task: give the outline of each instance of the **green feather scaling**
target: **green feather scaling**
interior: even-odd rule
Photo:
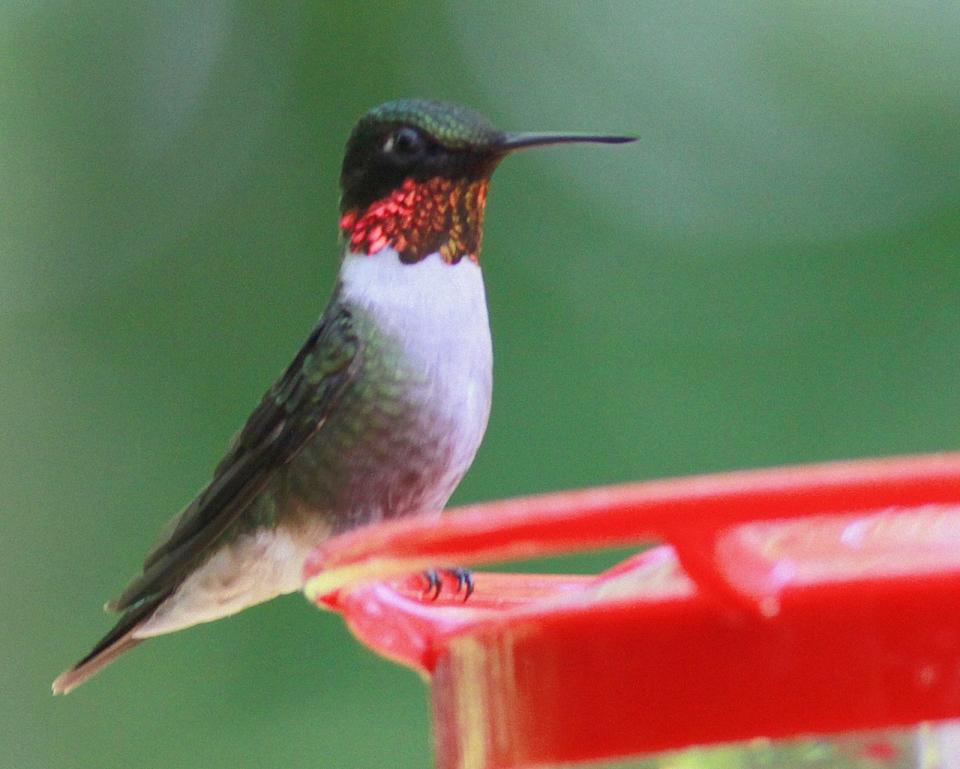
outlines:
[[[358,123],[356,131],[362,131],[369,125],[379,126],[385,123],[393,123],[414,126],[427,132],[451,148],[483,145],[492,143],[502,136],[502,132],[495,128],[484,116],[465,106],[424,99],[402,99],[385,103],[367,113]]]

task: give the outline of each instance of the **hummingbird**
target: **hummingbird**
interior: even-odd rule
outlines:
[[[486,430],[492,395],[492,349],[480,255],[488,183],[499,162],[514,151],[547,145],[583,142],[624,143],[633,136],[501,132],[473,109],[440,101],[408,99],[388,102],[369,111],[356,123],[347,142],[340,177],[340,270],[330,300],[300,351],[254,410],[199,494],[170,522],[144,560],[142,570],[106,609],[121,614],[116,624],[88,654],[53,682],[53,693],[67,693],[143,640],[223,617],[303,586],[301,569],[310,551],[325,539],[358,526],[413,515],[438,516],[472,462]]]

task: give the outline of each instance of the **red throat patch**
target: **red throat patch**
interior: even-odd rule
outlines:
[[[396,250],[404,263],[415,263],[437,251],[446,263],[455,264],[465,257],[478,263],[482,237],[483,218],[489,179],[459,180],[436,177],[419,182],[409,178],[386,197],[371,204],[364,210],[353,209],[343,214],[340,221],[341,233],[355,253],[375,254],[388,246]]]

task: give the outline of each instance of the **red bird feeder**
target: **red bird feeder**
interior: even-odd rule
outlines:
[[[780,739],[809,734],[834,734],[960,717],[960,453],[723,474],[554,494],[466,507],[440,521],[397,521],[344,534],[317,549],[305,567],[310,600],[341,612],[359,639],[378,652],[426,674],[432,690],[439,769],[509,769],[603,760],[760,737]],[[597,576],[475,574],[476,591],[467,602],[448,588],[435,603],[423,598],[423,582],[404,576],[444,564],[466,565],[648,543],[662,543]],[[892,747],[868,743],[867,758],[883,763]]]

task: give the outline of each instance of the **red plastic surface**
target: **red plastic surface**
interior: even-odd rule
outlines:
[[[781,737],[905,724],[960,715],[960,453],[736,473],[541,496],[467,507],[439,522],[403,521],[348,533],[319,547],[306,566],[308,596],[341,612],[360,639],[382,653],[431,676],[439,766],[445,769],[501,769],[613,757],[760,736]],[[463,565],[652,541],[670,543],[630,559],[598,577],[476,574],[477,591],[466,604],[447,590],[436,604],[422,600],[420,581],[399,577],[441,564]]]

